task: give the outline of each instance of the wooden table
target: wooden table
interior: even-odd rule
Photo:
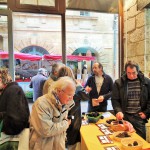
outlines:
[[[100,130],[98,126],[92,123],[91,123],[87,125],[82,125],[80,130],[81,136],[81,150],[104,150],[104,147],[111,146],[115,146],[115,145],[121,150],[122,150],[121,145],[121,143],[114,140],[113,140],[113,136],[111,135],[108,136],[114,141],[113,142],[115,143],[111,144],[101,144],[101,143],[98,138],[97,136],[102,135],[104,135]],[[132,137],[139,139],[143,142],[143,149],[150,148],[150,143],[147,142],[138,135],[136,133],[132,133]],[[106,123],[106,120],[109,119],[115,119],[115,115],[114,117],[111,113],[107,112],[105,113],[104,114],[104,119],[100,119],[98,122],[98,124],[102,123]]]

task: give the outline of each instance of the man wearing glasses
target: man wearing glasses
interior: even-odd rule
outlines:
[[[128,61],[125,66],[125,74],[122,75],[121,78],[116,80],[113,87],[112,96],[112,105],[114,109],[117,119],[122,120],[120,119],[124,119],[130,122],[133,126],[138,134],[145,139],[146,139],[145,123],[146,123],[150,113],[150,81],[148,78],[144,77],[144,75],[139,69],[139,65],[132,61]]]
[[[73,97],[75,93],[76,85],[75,87],[75,82],[69,77],[61,77],[51,85],[51,89],[50,87],[48,93],[38,98],[33,105],[31,113],[30,122],[31,135],[30,136],[30,149],[35,150],[64,150],[65,148],[66,131],[69,126],[72,120],[68,119],[67,120],[68,112],[74,105]]]

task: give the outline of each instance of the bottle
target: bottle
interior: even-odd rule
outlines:
[[[148,123],[146,123],[145,127],[146,125],[146,141],[150,143],[150,119],[149,118]]]

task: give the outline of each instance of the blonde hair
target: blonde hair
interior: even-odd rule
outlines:
[[[74,80],[72,81],[76,82],[74,83],[77,84],[77,82],[73,73],[72,69],[71,68],[67,66],[64,66],[60,68],[58,72],[58,78],[61,77],[68,76]]]
[[[0,71],[0,78],[2,79],[2,83],[5,85],[7,85],[7,84],[12,82],[12,79],[8,71],[8,69],[5,69],[1,68]]]

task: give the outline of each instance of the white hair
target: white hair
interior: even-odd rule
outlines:
[[[61,90],[65,90],[68,86],[72,86],[75,90],[76,89],[76,85],[72,78],[71,78],[67,76],[63,76],[65,77],[60,77],[57,81],[53,82],[52,86],[50,87],[49,92],[52,91],[56,93],[57,93],[58,89]]]

